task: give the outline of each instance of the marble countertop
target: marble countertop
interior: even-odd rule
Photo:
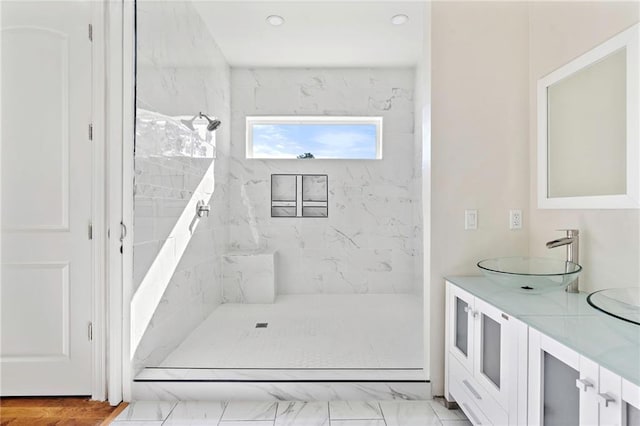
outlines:
[[[543,294],[529,294],[507,289],[481,276],[451,276],[446,280],[525,323],[529,326],[554,339],[636,385],[640,386],[640,326],[622,321],[605,314],[591,307],[586,301],[587,293],[570,294],[563,291],[556,291]]]

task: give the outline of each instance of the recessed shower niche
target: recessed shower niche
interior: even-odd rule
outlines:
[[[324,218],[328,217],[328,175],[323,175],[303,174],[299,175],[293,174],[271,174],[271,217],[309,217]]]

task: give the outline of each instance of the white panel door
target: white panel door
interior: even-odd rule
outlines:
[[[91,146],[87,129],[91,119],[91,43],[88,37],[88,25],[90,21],[90,1],[2,2],[1,42],[2,100],[1,130],[2,182],[2,269],[0,287],[0,391],[0,395],[91,395],[91,343],[88,337],[88,326],[91,319],[92,277],[91,259],[92,248],[88,233],[91,211]]]

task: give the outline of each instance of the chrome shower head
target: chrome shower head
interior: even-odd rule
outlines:
[[[208,121],[207,130],[211,132],[215,131],[221,124],[221,121],[217,119],[213,119],[213,120],[206,115],[201,112],[199,114],[200,118],[204,118]]]

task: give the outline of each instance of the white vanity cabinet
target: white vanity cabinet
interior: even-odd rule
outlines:
[[[446,393],[457,402],[472,422],[476,425],[492,424],[496,425],[521,424],[526,423],[526,398],[517,398],[526,395],[527,325],[508,315],[491,305],[452,284],[447,281],[446,329],[447,365]]]
[[[605,316],[587,304],[586,295],[555,292],[544,294],[531,294],[512,292],[482,277],[451,277],[446,280],[445,396],[448,401],[457,403],[474,425],[585,426],[640,426],[640,328]]]

